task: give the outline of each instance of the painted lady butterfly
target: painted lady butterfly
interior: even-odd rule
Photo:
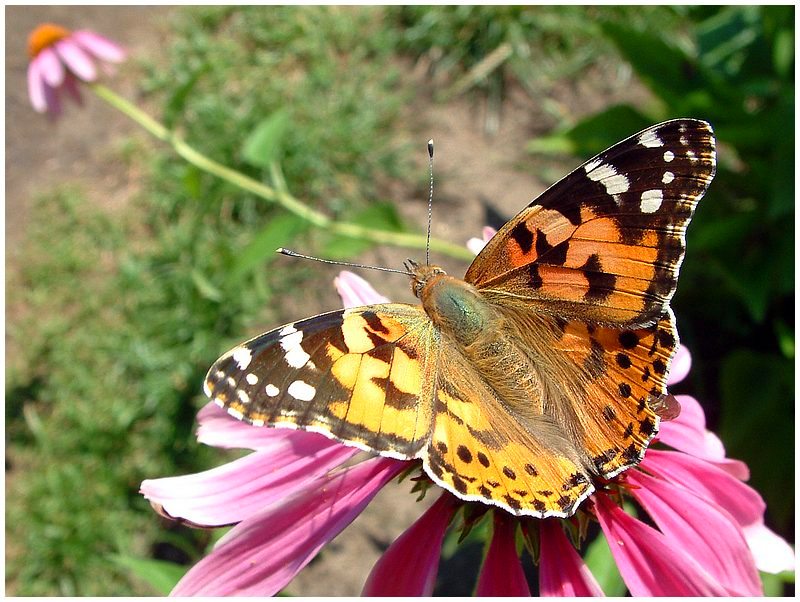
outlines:
[[[319,432],[350,445],[398,459],[419,459],[431,479],[460,498],[494,504],[516,515],[567,517],[594,489],[594,479],[614,476],[639,462],[658,429],[660,411],[671,406],[664,382],[679,339],[669,302],[675,290],[687,223],[715,173],[715,142],[710,125],[700,120],[679,119],[655,125],[619,143],[582,165],[542,194],[497,232],[470,266],[463,281],[449,276],[438,266],[412,264],[411,286],[422,305],[391,303],[330,312],[280,327],[233,348],[212,366],[205,381],[206,394],[236,418],[258,426],[292,427]]]

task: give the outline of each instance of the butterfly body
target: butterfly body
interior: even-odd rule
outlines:
[[[244,343],[222,356],[207,373],[205,392],[233,416],[255,425],[297,428],[319,432],[350,445],[394,458],[420,460],[429,478],[463,499],[496,505],[512,513],[541,517],[571,515],[594,489],[598,477],[610,478],[639,462],[658,429],[659,413],[675,415],[675,403],[666,390],[666,373],[678,342],[670,304],[685,246],[684,232],[696,205],[714,175],[715,163],[714,138],[708,123],[682,118],[653,126],[601,153],[552,186],[496,233],[470,267],[463,280],[445,274],[441,267],[410,264],[411,288],[422,305],[387,303],[331,312],[280,327]]]

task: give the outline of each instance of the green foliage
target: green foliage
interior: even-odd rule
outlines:
[[[171,94],[167,112],[189,143],[214,159],[259,179],[266,163],[253,156],[257,139],[268,140],[263,128],[281,129],[281,167],[294,195],[335,214],[352,210],[353,202],[365,205],[375,197],[377,175],[396,176],[403,171],[406,154],[396,143],[386,144],[394,119],[404,100],[396,86],[398,72],[391,57],[395,44],[394,30],[383,26],[381,9],[322,7],[207,7],[185,10],[175,25],[175,41],[169,51],[170,63],[166,69],[152,70],[145,89]],[[207,181],[202,194],[218,199],[225,187],[215,181]],[[177,83],[191,92],[172,92]]]
[[[208,240],[192,234],[188,221],[166,227],[155,234],[161,245],[135,250],[128,247],[137,238],[133,222],[111,220],[87,207],[80,194],[65,192],[42,198],[35,210],[21,286],[11,295],[14,301],[24,300],[30,316],[9,331],[20,350],[9,379],[6,404],[12,494],[7,510],[9,536],[28,551],[8,568],[17,575],[21,595],[102,595],[126,586],[124,571],[110,563],[108,555],[118,550],[146,554],[147,541],[157,537],[151,512],[137,491],[142,479],[198,467],[206,459],[192,439],[193,415],[201,402],[196,389],[206,367],[216,354],[214,348],[227,333],[217,303],[196,286],[191,274],[212,271],[217,255],[204,253],[205,263],[189,256],[190,247]],[[206,233],[222,239],[223,233]]]
[[[615,597],[625,596],[627,590],[615,561],[607,540],[604,535],[599,535],[589,545],[584,556],[584,561],[606,596]]]
[[[602,20],[599,26],[653,94],[654,100],[645,108],[627,104],[614,106],[530,144],[532,152],[570,151],[587,157],[645,126],[672,117],[694,117],[709,120],[718,136],[718,172],[689,229],[687,258],[682,267],[681,282],[674,302],[684,340],[694,352],[693,382],[702,400],[721,399],[722,434],[731,456],[743,458],[751,467],[755,486],[766,495],[772,520],[786,529],[793,503],[786,491],[793,490],[792,437],[794,327],[794,56],[794,7],[719,7],[675,8],[676,14],[685,14],[686,34],[678,37],[671,30],[645,29],[616,21]],[[718,413],[712,409],[712,426]],[[712,384],[719,373],[719,385]]]
[[[474,83],[477,88],[493,96],[501,95],[512,79],[526,89],[533,100],[551,111],[560,111],[548,102],[547,93],[564,78],[573,77],[607,53],[611,44],[599,34],[597,21],[600,17],[643,25],[656,23],[663,27],[669,27],[677,21],[676,15],[667,9],[657,7],[644,11],[629,7],[601,7],[561,6],[557,9],[541,6],[464,6],[409,6],[393,9],[395,17],[403,29],[401,47],[417,56],[424,56],[432,62],[435,72],[445,74],[454,79],[476,68],[501,46],[508,45],[511,50],[506,60],[489,74]]]
[[[266,168],[273,162],[278,161],[284,137],[291,127],[287,110],[281,109],[270,115],[260,122],[245,142],[242,152],[243,159],[251,165],[258,167]]]
[[[127,555],[116,555],[112,558],[117,564],[150,585],[159,595],[167,596],[187,571],[187,568],[174,563],[159,560],[145,559]]]

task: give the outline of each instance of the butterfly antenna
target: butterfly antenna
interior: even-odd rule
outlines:
[[[426,245],[426,265],[430,265],[429,257],[430,253],[430,243],[431,233],[432,213],[433,181],[433,168],[434,146],[433,139],[430,139],[427,144],[429,156],[429,170],[430,178],[429,191],[428,214],[427,234]]]
[[[277,248],[276,252],[283,255],[311,260],[323,263],[348,267],[368,269],[387,272],[398,273],[406,275],[411,275],[410,270],[405,271],[391,268],[354,263],[332,260],[323,259],[298,253],[284,248]]]

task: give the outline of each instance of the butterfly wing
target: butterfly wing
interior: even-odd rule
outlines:
[[[543,314],[532,316],[523,307],[505,306],[500,309],[509,328],[524,345],[542,380],[547,383],[542,413],[552,418],[585,455],[584,461],[596,475],[611,477],[640,462],[648,445],[658,430],[659,417],[654,409],[667,397],[666,380],[669,364],[675,352],[677,340],[672,312],[668,308],[654,324],[639,328],[616,328],[591,325],[581,321],[559,319]]]
[[[447,348],[451,343],[443,339],[443,349],[434,392],[434,424],[429,447],[423,457],[424,468],[433,480],[463,499],[479,501],[501,507],[514,514],[542,517],[571,515],[577,507],[594,489],[591,480],[594,471],[583,462],[584,454],[548,415],[534,415],[530,412],[515,412],[479,374],[458,350]]]
[[[258,426],[268,425],[316,431],[346,443],[396,458],[409,459],[419,454],[429,439],[431,426],[431,401],[434,382],[434,368],[438,356],[437,333],[421,307],[402,304],[382,304],[330,312],[275,329],[238,346],[221,357],[210,369],[205,381],[206,394],[236,418]]]
[[[501,304],[504,298],[524,299],[541,311],[564,317],[611,325],[646,326],[660,317],[675,291],[678,269],[685,250],[684,232],[696,206],[715,173],[715,143],[710,125],[700,120],[680,119],[657,124],[619,143],[589,161],[549,188],[496,233],[471,265],[464,279]]]

